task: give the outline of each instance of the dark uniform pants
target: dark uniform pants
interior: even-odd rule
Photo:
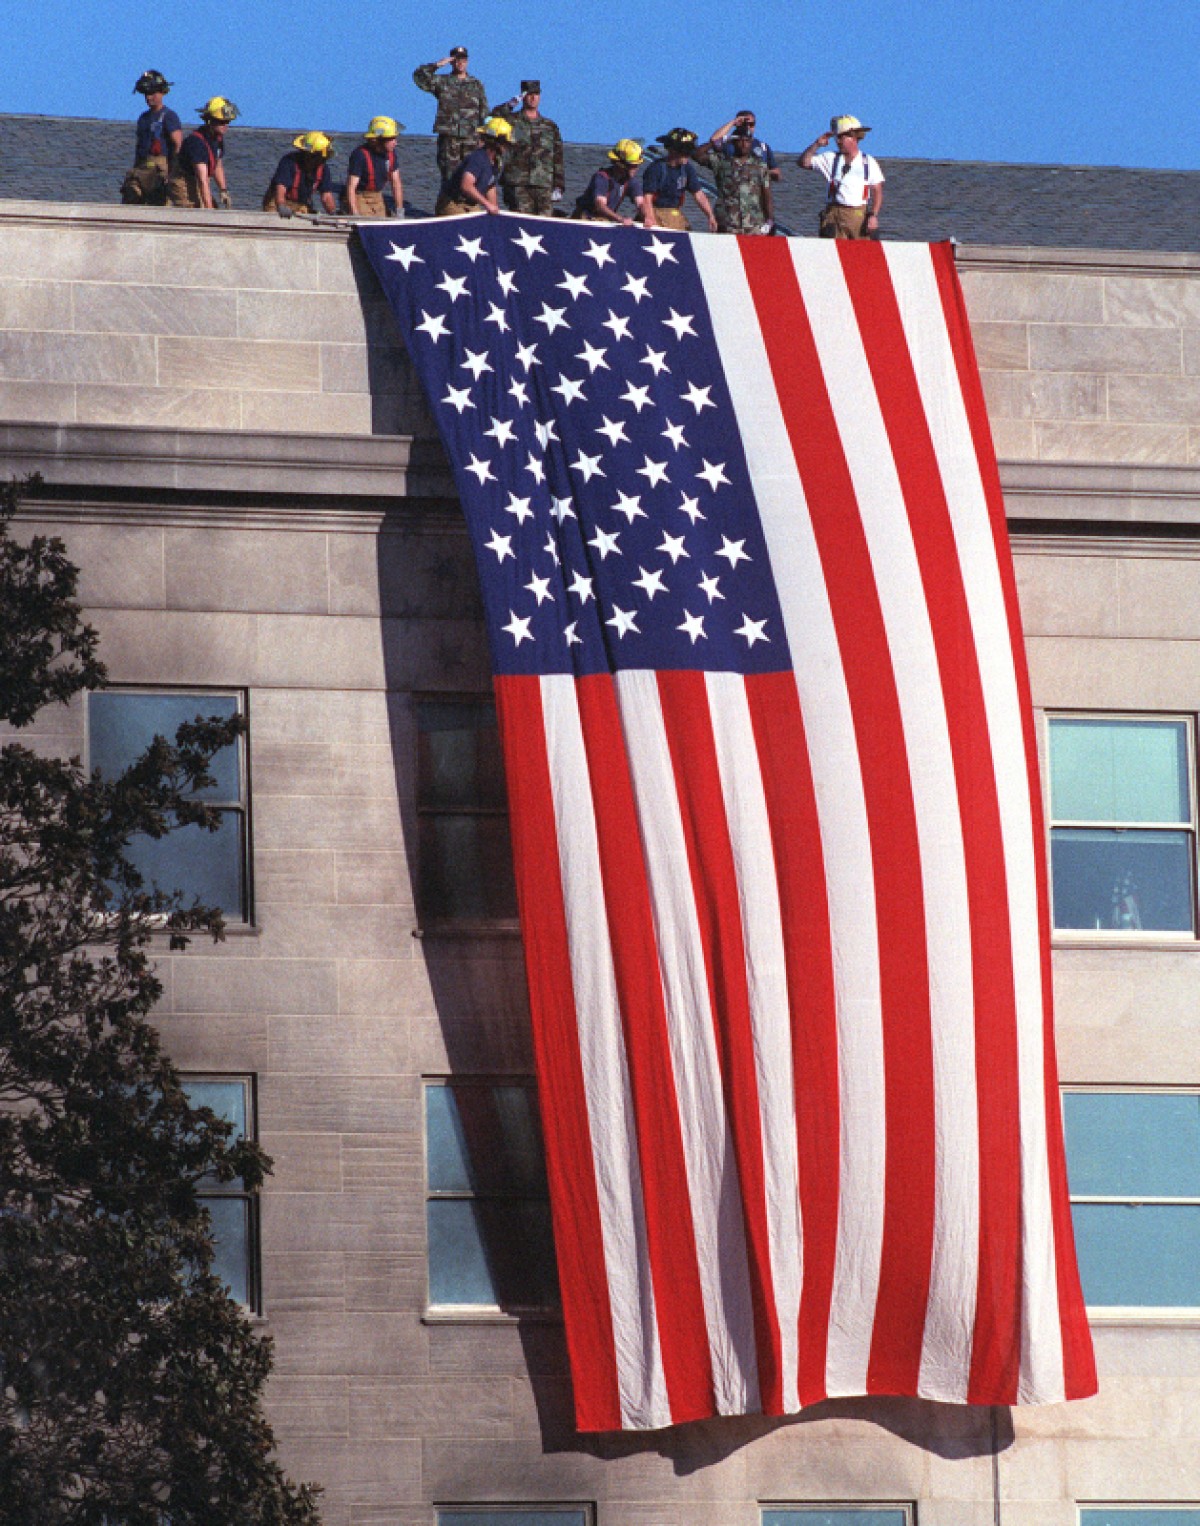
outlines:
[[[532,215],[551,216],[553,211],[552,189],[548,187],[535,187],[527,185],[512,185],[504,184],[503,189],[504,205],[511,211]]]
[[[127,173],[121,187],[121,199],[124,204],[162,206],[166,204],[166,194],[168,162],[165,156],[152,156],[143,160]]]

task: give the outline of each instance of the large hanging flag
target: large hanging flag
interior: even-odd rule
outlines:
[[[495,673],[567,1338],[581,1429],[649,1428],[716,1414],[789,1413],[828,1396],[896,1394],[967,1403],[1049,1402],[1093,1393],[1096,1379],[1072,1245],[1053,1046],[1044,847],[1031,712],[998,476],[951,247],[700,236],[486,214],[361,230],[448,449],[478,562]]]

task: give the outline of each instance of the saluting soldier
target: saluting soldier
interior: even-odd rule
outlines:
[[[561,199],[565,184],[562,134],[556,123],[540,113],[541,83],[534,79],[522,80],[520,102],[510,102],[492,114],[503,115],[513,128],[505,155],[502,184],[505,207],[516,212],[546,216],[553,212],[553,203]]]
[[[451,49],[448,57],[418,67],[413,74],[414,83],[421,89],[435,95],[439,104],[432,131],[437,135],[437,162],[443,183],[443,191],[451,174],[464,157],[477,147],[479,128],[488,114],[487,94],[482,82],[468,73],[468,49],[460,45]],[[436,70],[451,64],[451,74],[439,75]]]
[[[743,123],[734,128],[730,140],[733,155],[727,155],[720,146],[697,151],[696,157],[710,169],[716,183],[717,199],[715,214],[720,231],[737,234],[769,233],[773,225],[773,200],[769,166],[765,159],[755,156],[753,128]]]

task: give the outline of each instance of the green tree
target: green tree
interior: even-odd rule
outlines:
[[[273,1457],[274,1441],[260,1404],[272,1352],[213,1274],[211,1228],[195,1187],[204,1179],[259,1185],[271,1162],[252,1142],[231,1139],[229,1123],[190,1105],[149,1017],[161,994],[151,958],[152,937],[182,949],[190,932],[222,937],[220,913],[146,885],[125,854],[134,833],[160,837],[183,823],[214,829],[218,815],[200,799],[214,754],[234,740],[242,722],[198,718],[169,740],[161,737],[118,779],[86,774],[78,760],[42,756],[16,739],[39,711],[106,682],[94,632],[83,623],[76,599],[77,573],[59,539],[37,537],[22,545],[10,533],[20,491],[0,488],[0,719],[10,739],[0,750],[0,1516],[7,1526],[233,1526],[306,1526],[319,1520],[312,1489],[290,1483]]]

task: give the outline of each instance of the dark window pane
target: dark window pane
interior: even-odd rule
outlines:
[[[516,914],[516,900],[508,822],[504,816],[428,815],[420,817],[421,907],[427,918],[513,918]]]
[[[1144,1307],[1200,1307],[1200,1206],[1074,1203],[1072,1209],[1080,1271],[1086,1303],[1093,1306]]]
[[[235,1132],[230,1136],[231,1140],[245,1137],[247,1132],[247,1095],[245,1082],[237,1080],[189,1080],[183,1082],[183,1090],[194,1108],[206,1107],[218,1117],[233,1124]]]
[[[821,1506],[810,1508],[767,1509],[762,1512],[763,1526],[907,1526],[908,1516],[903,1508],[887,1507],[836,1508]]]
[[[1191,822],[1186,723],[1179,721],[1124,720],[1059,716],[1050,722],[1051,791],[1052,816],[1059,821],[1139,823]]]
[[[497,1305],[502,1308],[546,1308],[558,1304],[555,1262],[548,1204],[513,1201],[436,1199],[427,1203],[428,1217],[430,1303],[435,1304]]]
[[[102,691],[89,695],[88,712],[90,766],[113,778],[137,759],[158,734],[172,742],[179,725],[203,717],[230,718],[239,712],[235,696],[194,693],[125,693]],[[211,768],[216,783],[204,797],[233,803],[241,800],[237,744],[232,744],[214,757]]]
[[[1133,1508],[1089,1507],[1080,1511],[1080,1526],[1200,1526],[1200,1507],[1173,1507],[1157,1505]]]
[[[250,1248],[249,1225],[250,1203],[246,1198],[205,1196],[202,1200],[210,1215],[215,1251],[212,1267],[213,1273],[226,1284],[232,1297],[240,1303],[250,1304],[249,1258]]]
[[[179,827],[157,840],[139,834],[130,840],[127,856],[144,877],[147,888],[155,886],[168,893],[181,889],[188,900],[195,895],[203,904],[218,907],[229,919],[244,919],[242,820],[240,812],[223,812],[217,830],[210,832],[194,824]]]
[[[1188,832],[1055,828],[1051,842],[1054,924],[1057,929],[1191,932],[1193,926],[1192,839]]]
[[[588,1526],[588,1512],[581,1508],[533,1509],[503,1510],[490,1509],[476,1510],[439,1510],[438,1515],[439,1526]]]
[[[1066,1093],[1062,1097],[1071,1193],[1082,1196],[1157,1197],[1200,1197],[1200,1096],[1188,1093]]]
[[[427,1138],[429,1190],[434,1191],[469,1191],[508,1197],[544,1196],[547,1192],[542,1141],[534,1089],[526,1085],[452,1084],[426,1087]]]
[[[504,778],[495,711],[492,703],[466,704],[423,702],[418,706],[420,805],[425,808],[505,808]]]

